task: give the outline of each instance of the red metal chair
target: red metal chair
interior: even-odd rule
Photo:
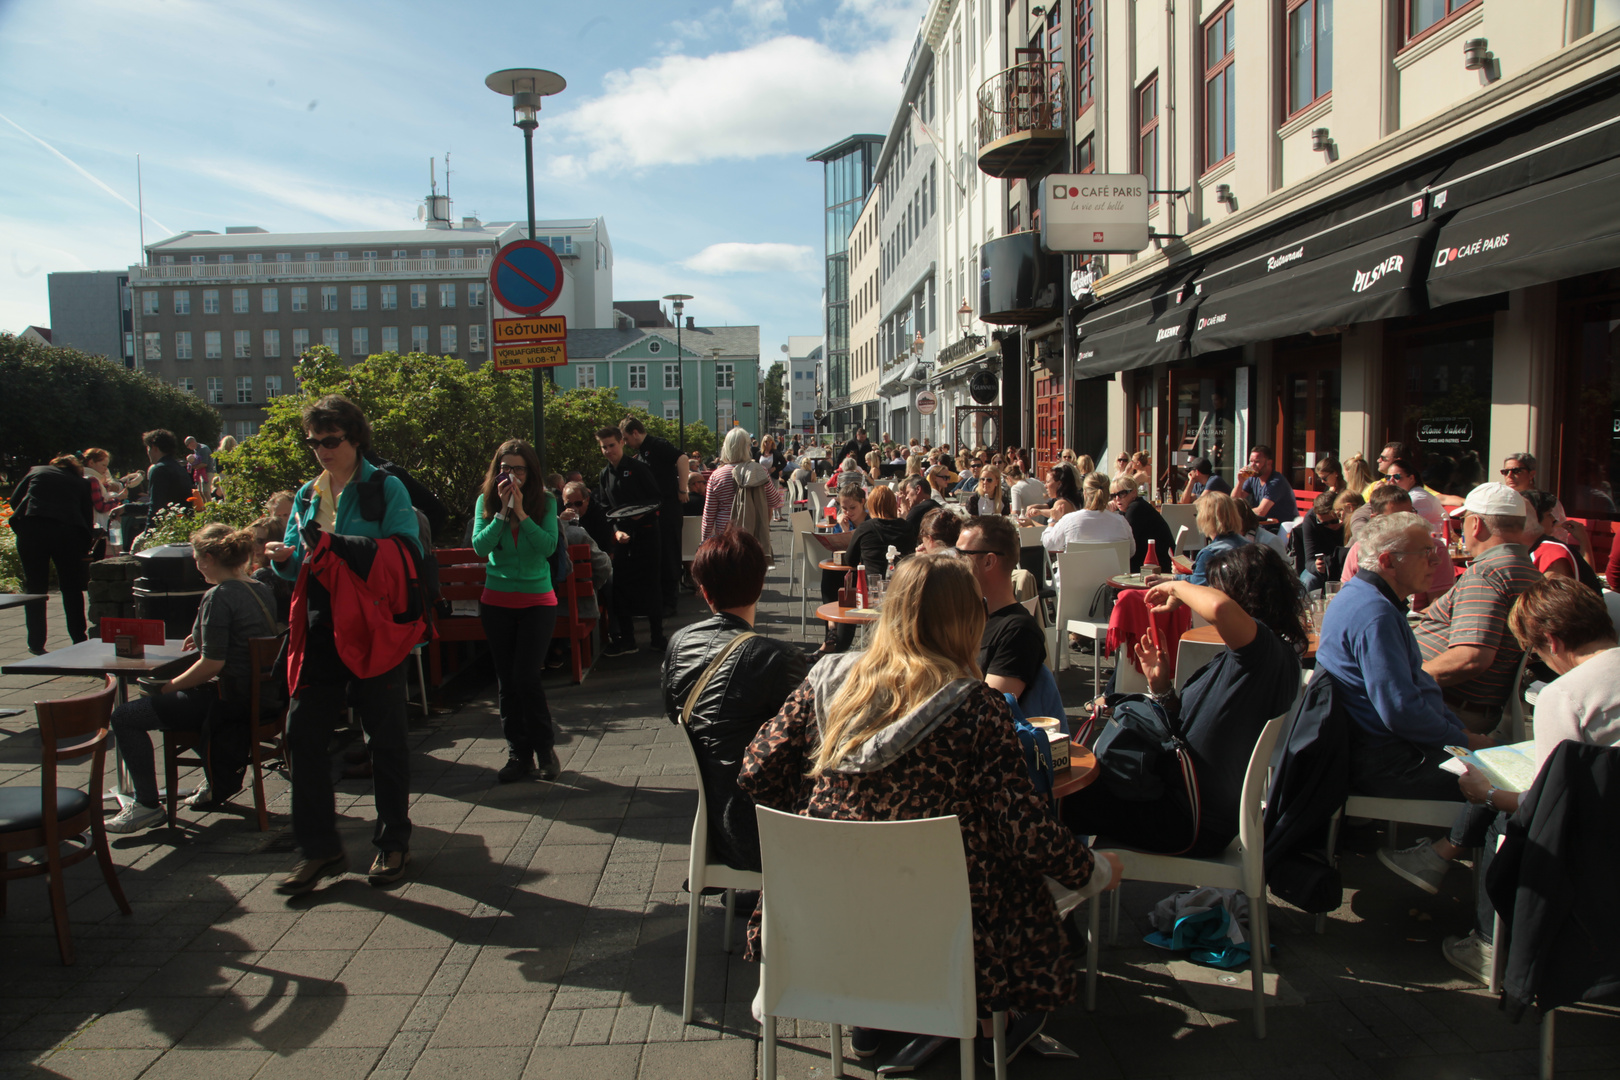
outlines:
[[[580,599],[597,596],[592,573],[589,545],[575,544],[569,546],[568,552],[572,565],[572,574],[555,590],[560,607],[553,638],[567,637],[570,643],[573,683],[580,684],[593,663],[592,640],[601,615],[599,607],[597,617],[582,618],[580,614]]]

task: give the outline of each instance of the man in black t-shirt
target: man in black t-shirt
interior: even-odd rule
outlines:
[[[1003,516],[972,517],[963,526],[956,547],[967,560],[984,595],[988,612],[978,660],[987,684],[999,693],[1010,693],[1022,701],[1029,687],[1034,686],[1046,656],[1046,639],[1037,621],[1015,598],[1011,576],[1019,564],[1019,537],[1016,527]]]
[[[667,643],[662,633],[660,511],[654,508],[633,517],[614,517],[614,512],[635,506],[658,507],[661,490],[649,466],[628,454],[619,428],[600,429],[595,435],[607,462],[600,476],[600,497],[615,531],[614,570],[614,633],[603,654],[610,657],[635,652],[634,617],[639,614],[649,618],[652,651],[662,653]]]
[[[683,523],[682,504],[689,500],[688,480],[690,460],[665,439],[648,434],[642,422],[634,416],[623,418],[619,426],[627,446],[650,468],[659,488],[661,553],[659,590],[665,616],[675,615],[679,593]]]

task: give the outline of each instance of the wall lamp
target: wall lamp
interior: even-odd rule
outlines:
[[[1481,85],[1488,85],[1500,76],[1500,67],[1493,53],[1489,51],[1487,38],[1474,38],[1465,40],[1464,49],[1465,69],[1479,72]]]
[[[1323,153],[1330,164],[1337,159],[1337,148],[1328,128],[1311,128],[1311,151]]]
[[[1230,184],[1225,183],[1221,183],[1216,185],[1215,197],[1217,202],[1225,205],[1230,209],[1235,209],[1236,200]]]

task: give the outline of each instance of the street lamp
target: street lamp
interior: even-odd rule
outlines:
[[[957,311],[957,315],[961,334],[964,338],[968,336],[973,314],[972,308],[965,297]]]
[[[682,313],[684,309],[684,301],[692,299],[691,294],[667,294],[663,299],[671,301],[673,306],[675,326],[677,333],[677,375],[680,449],[684,453],[686,449],[684,438],[684,354],[681,347]]]
[[[547,70],[518,68],[498,70],[486,77],[486,86],[494,92],[512,98],[513,125],[523,131],[525,155],[527,192],[528,240],[534,241],[536,236],[533,149],[532,142],[542,98],[561,92],[567,85],[562,76]],[[541,368],[532,368],[534,443],[537,454],[544,455],[545,437]],[[549,368],[545,369],[548,380],[551,375]]]

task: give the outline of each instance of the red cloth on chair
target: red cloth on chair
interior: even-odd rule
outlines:
[[[1128,589],[1120,591],[1110,617],[1106,648],[1115,653],[1123,643],[1136,643],[1148,630],[1150,614],[1145,601],[1146,589]],[[1171,612],[1154,614],[1150,616],[1158,628],[1160,645],[1166,652],[1170,668],[1174,671],[1181,637],[1191,626],[1192,612],[1187,606],[1181,605]],[[1141,672],[1141,666],[1132,648],[1125,648],[1123,653],[1137,670]]]

